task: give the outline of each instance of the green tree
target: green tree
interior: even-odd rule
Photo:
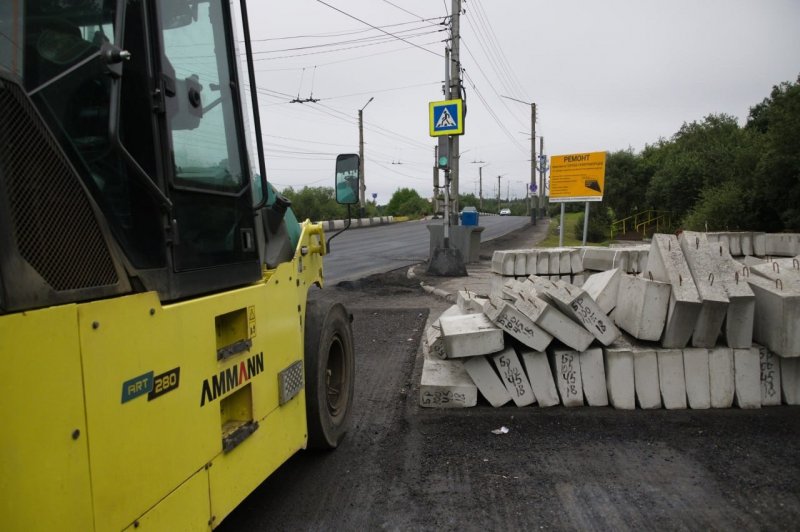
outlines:
[[[429,214],[431,210],[431,206],[428,201],[420,197],[416,190],[408,188],[402,188],[395,191],[386,207],[386,211],[388,215],[397,216],[409,216],[414,217]]]
[[[340,205],[335,201],[334,190],[332,187],[306,187],[296,192],[291,186],[282,191],[282,194],[288,198],[292,203],[292,207],[299,221],[307,218],[313,221],[321,221],[326,220],[341,219],[346,217],[346,206]]]
[[[759,140],[757,146],[760,156],[753,176],[746,184],[752,198],[751,209],[761,222],[762,229],[770,231],[787,230],[800,230],[800,75],[795,83],[784,82],[774,87],[769,97],[751,109],[746,129],[758,134]]]
[[[589,223],[587,229],[587,242],[593,242],[598,243],[607,240],[609,234],[611,221],[611,214],[605,201],[601,202],[590,202]],[[578,216],[574,234],[576,239],[582,240],[585,216],[585,211]],[[581,204],[585,208],[585,204]]]
[[[630,149],[609,153],[606,160],[605,187],[603,195],[603,203],[613,210],[614,219],[624,218],[636,212],[645,210],[649,207],[645,200],[645,196],[650,175],[646,170],[642,157],[637,155]]]

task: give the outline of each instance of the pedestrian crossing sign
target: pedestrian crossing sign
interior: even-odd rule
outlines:
[[[464,121],[463,102],[460,98],[454,100],[450,100],[434,102],[429,102],[429,124],[430,136],[461,135],[464,133]]]

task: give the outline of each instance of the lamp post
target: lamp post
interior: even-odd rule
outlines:
[[[535,142],[536,104],[531,102],[532,103],[525,102],[521,100],[507,96],[500,95],[504,98],[520,103],[531,106],[531,171],[530,184],[533,185],[536,183],[536,160],[537,162],[536,153]],[[537,209],[534,209],[531,204],[530,208],[531,223],[536,223],[536,211],[540,206],[537,200]]]
[[[362,219],[365,215],[365,192],[366,188],[364,170],[364,152],[363,129],[363,111],[375,97],[371,97],[362,108],[358,112],[359,136],[359,156],[360,160],[359,165],[359,180],[360,178],[359,193],[360,216]]]

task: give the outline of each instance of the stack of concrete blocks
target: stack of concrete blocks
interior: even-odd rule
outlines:
[[[499,250],[494,252],[492,260],[492,271],[495,275],[493,288],[497,288],[503,284],[507,278],[523,279],[532,274],[554,280],[560,279],[570,283],[580,285],[585,278],[580,251],[574,248],[533,248],[518,250]]]
[[[750,267],[747,280],[755,295],[755,321],[753,335],[754,339],[780,358],[781,385],[784,403],[796,405],[800,403],[800,309],[800,256],[787,260],[778,260]]]
[[[588,246],[579,248],[580,251],[584,269],[588,271],[605,271],[618,268],[625,273],[641,273],[646,267],[650,246],[644,245],[638,246],[623,246],[601,247]]]
[[[706,234],[711,243],[721,243],[729,249],[731,254],[736,257],[745,256],[770,257],[778,256],[785,257],[792,257],[800,254],[800,233],[772,233],[750,232],[711,232]]]

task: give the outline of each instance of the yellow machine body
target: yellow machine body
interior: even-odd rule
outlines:
[[[261,283],[161,306],[156,292],[149,292],[0,316],[0,358],[3,370],[0,386],[0,415],[6,430],[0,444],[0,530],[200,530],[213,528],[260,483],[307,442],[305,398],[302,387],[303,333],[307,291],[312,284],[322,284],[322,257],[326,251],[321,226],[306,222],[293,260],[265,273]]]

